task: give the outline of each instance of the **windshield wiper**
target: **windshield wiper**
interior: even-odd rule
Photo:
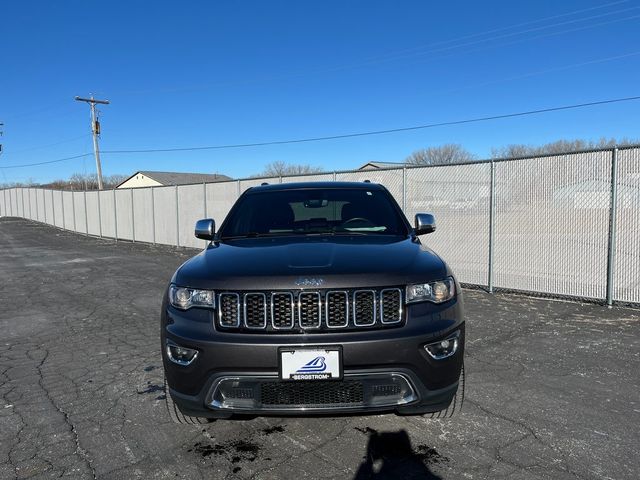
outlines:
[[[221,237],[221,240],[229,240],[245,238],[249,238],[270,237],[274,236],[283,235],[280,233],[266,233],[252,232],[248,232],[248,233],[226,236]]]

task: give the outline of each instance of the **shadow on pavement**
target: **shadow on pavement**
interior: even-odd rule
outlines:
[[[375,479],[376,480],[401,478],[406,479],[414,478],[440,480],[442,478],[431,471],[430,465],[442,462],[448,462],[447,458],[441,455],[433,448],[421,445],[413,449],[408,433],[404,430],[396,432],[378,432],[367,427],[366,432],[369,436],[366,458],[360,466],[353,480]]]

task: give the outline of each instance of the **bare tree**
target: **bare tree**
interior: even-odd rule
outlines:
[[[306,164],[288,164],[282,161],[275,161],[266,165],[262,173],[256,176],[276,176],[299,175],[323,172],[323,168]]]
[[[57,190],[74,190],[78,191],[87,190],[98,190],[98,181],[96,173],[90,174],[73,173],[68,180],[59,179],[40,186]],[[109,189],[114,188],[128,177],[126,175],[118,174],[103,177],[104,188]]]
[[[445,144],[438,146],[430,147],[415,151],[405,159],[405,163],[412,165],[446,165],[460,163],[474,160],[477,157],[458,144]]]
[[[512,158],[532,156],[560,154],[582,150],[609,148],[615,146],[619,146],[632,145],[640,143],[638,140],[629,139],[625,137],[618,139],[601,137],[598,141],[576,139],[572,140],[562,139],[541,145],[513,144],[508,145],[491,149],[491,158]]]

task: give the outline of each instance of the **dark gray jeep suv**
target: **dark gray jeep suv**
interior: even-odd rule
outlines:
[[[462,404],[464,383],[463,357],[465,332],[460,287],[446,263],[420,241],[419,235],[435,231],[433,216],[418,213],[413,229],[388,191],[378,184],[333,182],[265,185],[248,189],[237,201],[217,233],[210,218],[196,223],[196,237],[211,241],[204,250],[177,269],[165,294],[161,316],[161,342],[169,411],[175,421],[187,423],[239,415],[288,415],[393,412],[400,414],[452,414]]]

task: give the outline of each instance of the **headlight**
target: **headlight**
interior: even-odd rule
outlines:
[[[213,291],[205,290],[193,289],[171,285],[169,291],[169,301],[172,306],[184,310],[195,307],[215,308],[215,295]]]
[[[454,278],[449,277],[443,280],[429,283],[408,285],[407,288],[406,299],[408,303],[427,301],[435,303],[442,303],[451,299],[456,295]]]

